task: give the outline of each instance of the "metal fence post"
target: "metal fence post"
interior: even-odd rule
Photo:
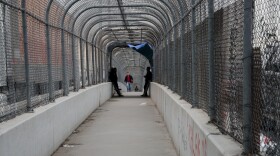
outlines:
[[[244,48],[243,55],[243,151],[245,154],[249,154],[252,150],[252,138],[251,127],[252,109],[251,111],[252,105],[252,95],[251,91],[252,85],[251,79],[252,81],[252,28],[252,0],[248,0],[244,1],[244,37],[243,44]]]
[[[93,86],[95,83],[95,72],[94,67],[95,69],[95,59],[94,61],[95,57],[95,53],[94,50],[95,48],[93,44],[92,45],[92,71],[93,69],[92,74],[93,72],[92,81]]]
[[[168,37],[168,42],[169,40],[168,45],[168,51],[167,60],[168,64],[167,68],[168,70],[167,71],[168,75],[167,73],[168,77],[168,88],[172,89],[171,82],[172,80],[170,75],[173,73],[171,73],[172,71],[172,66],[171,68],[172,62],[172,57],[170,60],[170,56],[172,56],[171,51],[171,45],[170,47],[171,41],[171,37],[169,36],[171,36],[169,32]]]
[[[66,61],[65,47],[64,32],[64,26],[62,23],[61,34],[61,40],[62,56],[62,66],[63,82],[63,95],[66,96],[68,95],[69,91],[69,87],[67,77],[67,72],[66,74],[67,70]]]
[[[195,30],[196,23],[195,10],[195,0],[192,0],[192,12],[191,10],[192,14],[192,36],[191,34],[192,38],[192,105],[193,107],[197,107],[196,91],[197,89],[196,83],[197,85],[196,80],[197,82],[196,77],[196,56],[195,58],[196,52],[196,45],[195,32],[196,28]]]
[[[89,54],[88,49],[89,51],[88,46],[88,42],[86,42],[86,55],[87,61],[86,59],[87,63],[87,74],[88,82],[88,86],[92,85],[91,84],[90,79],[90,75],[89,62]]]
[[[168,56],[169,50],[168,39],[166,35],[165,41],[164,41],[166,45],[165,46],[165,50],[164,63],[165,61],[164,67],[165,69],[164,73],[165,79],[165,85],[168,86],[169,85],[168,70]]]
[[[98,65],[98,69],[96,70],[98,70],[98,74],[97,79],[99,84],[101,82],[100,78],[101,68],[101,64],[100,59],[101,61],[100,56],[100,51],[98,48],[97,58],[98,62],[97,60]]]
[[[22,25],[24,40],[24,52],[25,70],[26,88],[27,107],[27,111],[32,111],[32,107],[30,89],[30,80],[29,63],[29,57],[28,48],[27,25],[26,7],[26,1],[24,0],[22,0],[21,4],[22,10]]]
[[[96,67],[95,72],[95,83],[98,84],[99,83],[98,80],[99,75],[98,66],[98,50],[99,49],[95,48],[95,69]]]
[[[173,92],[177,92],[177,87],[176,82],[177,84],[176,79],[176,73],[177,75],[176,70],[177,70],[176,67],[177,67],[176,64],[176,60],[177,46],[176,47],[177,34],[176,27],[173,27],[174,35],[174,40],[173,44],[174,48],[173,46],[172,61],[172,76],[173,74],[172,79],[173,79],[171,83]]]
[[[181,61],[181,68],[179,69],[181,69],[180,73],[181,71],[180,75],[181,79],[180,78],[181,89],[180,87],[181,91],[180,89],[181,94],[181,98],[183,99],[185,95],[185,91],[184,93],[185,89],[184,87],[185,83],[185,67],[184,69],[185,65],[185,57],[186,59],[184,48],[185,50],[184,44],[185,46],[185,22],[184,17],[181,22],[181,42],[180,44],[181,50],[180,52],[181,54],[180,58],[181,57],[180,63]]]
[[[78,81],[76,77],[77,72],[76,69],[77,65],[76,67],[77,63],[76,65],[77,61],[76,63],[76,53],[75,48],[76,50],[75,45],[75,37],[73,33],[72,35],[72,56],[73,70],[73,79],[74,87],[74,91],[78,91],[79,89],[78,82],[76,81]]]
[[[85,88],[85,83],[84,68],[84,59],[83,46],[83,42],[81,37],[80,40],[80,50],[81,64],[81,69],[82,83],[82,88]]]
[[[214,5],[213,0],[208,0],[208,21],[208,44],[209,60],[209,108],[208,112],[210,119],[210,121],[213,121],[215,118],[215,98],[215,92],[214,70]]]
[[[103,75],[102,77],[103,73],[103,62],[102,57],[103,59],[102,52],[101,50],[100,52],[100,58],[99,56],[100,62],[100,76],[99,74],[100,78],[100,83],[104,82],[103,81]]]
[[[53,88],[53,84],[52,71],[52,57],[50,38],[50,34],[49,17],[49,13],[51,5],[53,1],[54,0],[50,0],[48,4],[47,10],[46,13],[46,34],[47,46],[47,50],[48,66],[48,81],[49,85],[48,83],[49,93],[49,100],[50,102],[54,102],[55,100]]]

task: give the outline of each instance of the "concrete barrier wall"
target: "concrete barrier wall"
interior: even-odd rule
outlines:
[[[90,87],[89,87],[78,92],[71,93],[66,97],[62,97],[56,100],[56,102],[35,109],[35,113],[27,113],[6,122],[0,123],[0,156],[50,156],[65,140],[94,110],[110,98],[112,94],[112,88],[111,83],[104,83]]]
[[[242,151],[242,145],[235,141],[230,137],[226,135],[222,135],[215,125],[208,123],[209,119],[208,115],[202,110],[198,109],[193,109],[190,104],[183,100],[179,100],[181,98],[166,87],[156,83],[151,83],[151,96],[152,100],[156,103],[158,109],[162,115],[166,124],[171,137],[172,137],[175,147],[178,152],[180,156],[234,156],[241,155]]]

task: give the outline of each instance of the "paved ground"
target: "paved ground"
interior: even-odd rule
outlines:
[[[149,98],[140,97],[141,93],[128,93],[123,97],[115,97],[106,102],[103,106],[99,108],[86,119],[80,126],[65,142],[57,151],[53,156],[177,156],[171,140],[169,136],[166,128],[155,106]]]

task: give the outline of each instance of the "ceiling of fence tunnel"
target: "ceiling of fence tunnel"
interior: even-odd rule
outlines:
[[[124,83],[124,79],[127,72],[129,72],[133,77],[133,82],[132,86],[133,90],[136,86],[141,90],[142,90],[144,85],[144,76],[146,71],[146,67],[149,67],[150,65],[149,60],[144,56],[138,52],[130,48],[121,48],[117,47],[119,48],[115,48],[112,53],[112,67],[116,67],[118,72],[118,77],[120,82]]]
[[[148,42],[150,45],[155,46],[165,37],[164,34],[178,21],[179,21],[183,13],[182,8],[188,6],[184,0],[93,0],[49,0],[50,8],[49,15],[47,12],[46,16],[48,16],[50,25],[59,27],[63,26],[64,29],[70,32],[74,32],[74,34],[81,37],[91,43],[104,50],[105,51],[104,47],[113,41],[124,41],[128,43],[137,44]]]
[[[107,48],[111,43],[118,42],[123,42],[132,45],[138,45],[146,43],[146,48],[137,49],[138,53],[137,52],[132,49],[127,48],[121,50],[122,52],[131,53],[134,51],[133,56],[132,54],[122,55],[117,55],[122,57],[127,56],[140,57],[140,60],[147,60],[146,63],[142,63],[134,65],[135,71],[140,70],[145,69],[146,66],[153,66],[153,51],[150,47],[158,47],[167,36],[165,36],[182,17],[186,10],[189,5],[185,0],[93,0],[50,0],[43,5],[49,6],[49,13],[47,8],[45,16],[50,20],[48,20],[50,25],[58,28],[63,28],[66,32],[73,33],[75,36],[80,37],[82,42],[86,42],[93,45],[97,48],[99,52],[107,53]],[[119,58],[112,61],[112,63],[123,64],[121,65],[128,64],[127,58],[131,60],[134,58],[127,57],[125,58]],[[126,65],[126,67],[121,67],[123,72],[133,67],[130,65]],[[171,36],[172,41],[174,36]],[[116,62],[117,59],[120,62]],[[143,72],[140,72],[143,76]]]

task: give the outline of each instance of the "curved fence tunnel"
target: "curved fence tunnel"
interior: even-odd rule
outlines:
[[[52,102],[58,97],[67,95],[72,91],[78,91],[83,88],[108,81],[108,72],[111,66],[119,68],[119,80],[123,81],[125,73],[130,70],[136,78],[138,86],[143,87],[143,75],[147,66],[153,66],[154,82],[165,85],[195,107],[202,109],[209,115],[211,122],[215,123],[221,131],[229,135],[243,144],[245,153],[267,153],[271,155],[279,154],[280,141],[279,106],[279,86],[280,82],[279,73],[279,29],[279,11],[280,2],[274,1],[265,2],[261,0],[160,0],[45,0],[36,1],[25,0],[0,0],[0,120],[5,121],[23,112],[30,111],[35,107]],[[153,48],[153,54],[147,57],[127,47],[128,44],[136,45],[147,43]],[[274,146],[260,146],[265,138],[269,138]],[[110,45],[116,43],[123,43],[124,45],[110,50]]]

